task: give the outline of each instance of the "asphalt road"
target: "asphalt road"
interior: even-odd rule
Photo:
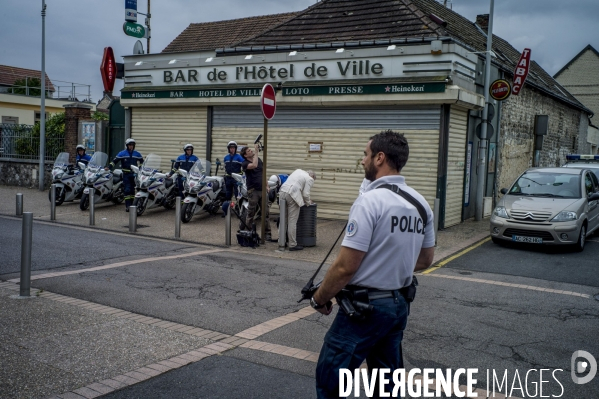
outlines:
[[[451,262],[447,267],[457,269],[514,276],[518,276],[563,283],[577,284],[595,287],[599,287],[599,235],[595,235],[587,238],[585,249],[582,253],[574,252],[567,247],[553,246],[536,246],[532,244],[509,244],[504,247],[491,242],[487,242],[477,249],[466,254]]]
[[[532,394],[534,378],[539,383],[539,372],[524,382],[527,370],[554,369],[567,398],[597,397],[599,377],[585,385],[575,385],[570,378],[570,358],[575,350],[585,350],[599,358],[599,303],[591,296],[599,292],[598,268],[599,243],[591,240],[583,253],[559,252],[498,246],[488,242],[459,257],[429,275],[421,275],[416,302],[412,306],[404,343],[404,354],[408,368],[479,368],[477,387],[486,388],[486,370],[494,370],[501,375],[507,371],[510,386],[517,373]],[[34,287],[154,317],[231,334],[304,307],[306,303],[296,304],[300,289],[316,267],[314,263],[225,251],[165,261],[157,261],[34,281]],[[313,397],[315,363],[238,347],[218,357],[205,359],[117,392],[106,397],[198,397],[281,397],[296,398]],[[44,244],[36,247],[38,260],[61,256],[45,267],[56,268],[78,262],[127,259],[175,250],[178,244],[143,238],[117,236],[101,232],[94,233],[92,241],[111,244],[93,252],[79,251],[83,256],[73,258],[58,254],[72,243],[90,239],[74,228],[44,225],[38,229]],[[317,352],[333,318],[315,314],[264,334],[261,341]],[[20,253],[14,224],[0,218],[0,238],[12,240],[10,245],[2,245],[1,259],[12,259],[11,272]],[[590,295],[590,298],[492,284],[488,282],[523,284],[531,287],[556,289]],[[544,385],[544,395],[560,395],[560,386],[553,379]],[[513,396],[527,397],[524,391],[515,390]]]

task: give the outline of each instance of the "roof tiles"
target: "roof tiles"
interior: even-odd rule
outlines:
[[[0,86],[13,86],[15,81],[19,79],[31,78],[35,78],[39,79],[41,76],[41,71],[15,67],[10,66],[0,65]],[[46,75],[46,90],[51,91],[51,92],[55,91],[54,87],[47,74]]]
[[[161,52],[166,53],[187,52],[207,50],[213,50],[217,48],[232,47],[238,43],[265,31],[270,28],[286,21],[298,13],[288,13],[251,17],[231,20],[201,23],[192,23]]]

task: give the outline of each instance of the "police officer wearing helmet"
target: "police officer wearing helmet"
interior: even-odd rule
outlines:
[[[169,176],[176,172],[179,168],[189,172],[195,162],[199,160],[197,156],[193,155],[194,148],[192,144],[188,143],[183,147],[184,153],[177,158],[173,166],[173,168]],[[179,196],[184,199],[183,177],[179,175],[177,178],[177,185],[179,192]]]
[[[84,164],[85,165],[87,165],[91,159],[91,156],[86,154],[86,147],[80,144],[76,146],[76,160],[75,164],[77,168],[80,162]]]
[[[225,183],[225,191],[226,199],[228,202],[233,194],[237,197],[238,191],[235,179],[230,175],[233,173],[241,174],[242,165],[245,160],[241,155],[236,152],[238,147],[236,141],[230,141],[227,145],[228,153],[224,158],[225,175],[224,179]]]
[[[372,308],[364,312],[363,320],[353,318],[340,309],[329,331],[325,337],[316,369],[316,389],[318,398],[339,398],[339,369],[347,368],[353,371],[366,359],[369,369],[386,368],[392,371],[403,368],[400,347],[408,317],[410,296],[406,294],[406,288],[411,286],[414,272],[428,268],[432,263],[434,252],[434,230],[433,215],[429,205],[418,192],[406,185],[404,177],[399,174],[408,160],[409,150],[407,141],[403,135],[389,130],[371,137],[366,146],[362,163],[365,170],[365,177],[371,182],[355,201],[350,211],[348,224],[340,252],[311,299],[311,306],[324,315],[330,314],[332,309],[332,299],[344,288],[355,297],[359,294]],[[399,190],[402,195],[391,190]]]
[[[128,212],[135,196],[135,175],[130,167],[133,165],[138,166],[143,163],[143,156],[137,151],[135,151],[135,147],[136,143],[134,139],[130,138],[125,141],[126,149],[119,152],[112,162],[110,164],[110,168],[114,169],[115,165],[120,162],[123,173],[123,181],[125,200],[126,211]]]

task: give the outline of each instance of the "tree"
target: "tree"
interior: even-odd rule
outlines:
[[[55,156],[64,150],[65,124],[65,112],[52,114],[45,122],[46,156]],[[31,130],[22,134],[15,142],[16,152],[21,155],[32,155],[38,153],[40,142],[40,123],[37,121]]]
[[[93,120],[98,121],[109,120],[109,116],[106,113],[98,111],[94,111],[93,113],[92,111],[91,117]]]
[[[15,80],[14,85],[15,87],[11,90],[15,94],[23,94],[33,96],[40,96],[41,90],[41,80],[38,78],[25,77],[25,78]]]

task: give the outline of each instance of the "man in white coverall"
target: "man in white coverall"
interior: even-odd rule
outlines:
[[[310,196],[310,192],[315,179],[315,174],[312,170],[304,171],[298,168],[289,176],[285,183],[280,187],[279,198],[285,200],[287,205],[287,233],[289,241],[289,251],[303,250],[303,247],[297,245],[296,236],[296,227],[300,212],[300,207],[311,204]],[[285,234],[280,231],[279,234]]]

